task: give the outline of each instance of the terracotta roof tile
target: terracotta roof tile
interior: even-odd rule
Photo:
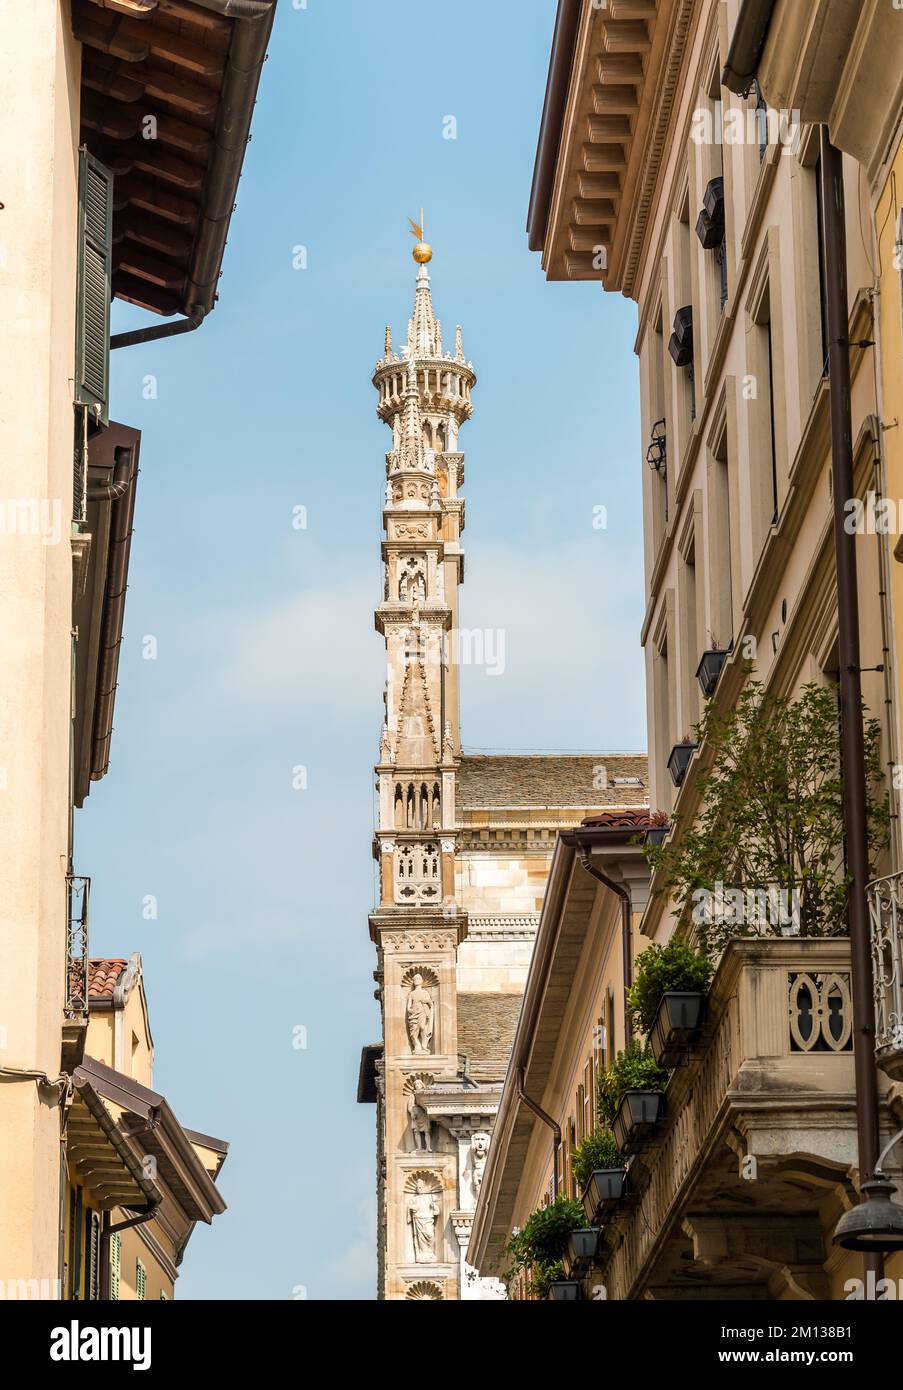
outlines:
[[[120,976],[127,966],[129,961],[119,958],[92,958],[88,962],[89,997],[112,997]]]
[[[480,755],[467,753],[461,758],[456,783],[456,804],[461,811],[488,808],[578,808],[642,806],[648,798],[647,756],[638,754],[550,755]],[[605,768],[607,785],[599,786],[599,768]]]
[[[635,827],[639,829],[644,829],[649,827],[654,823],[648,807],[635,810],[621,810],[601,813],[585,818],[581,824],[589,828],[624,828]]]

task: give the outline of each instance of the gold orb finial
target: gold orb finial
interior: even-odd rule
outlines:
[[[419,224],[409,218],[409,224],[412,235],[417,239],[417,243],[412,252],[415,262],[419,265],[426,265],[431,261],[433,253],[432,247],[426,242],[424,230],[425,222],[423,209],[421,209],[421,218]]]

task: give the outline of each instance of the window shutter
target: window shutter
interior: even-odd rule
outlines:
[[[78,226],[75,377],[75,398],[77,402],[97,408],[101,423],[108,424],[110,309],[112,290],[112,231],[113,173],[82,147],[80,154]]]
[[[86,1284],[86,1296],[88,1300],[95,1301],[100,1300],[100,1218],[97,1212],[89,1210],[87,1217],[87,1254],[88,1268]]]
[[[113,1233],[110,1238],[110,1300],[115,1301],[120,1300],[121,1247],[121,1236],[117,1233]]]
[[[136,1266],[136,1296],[139,1301],[146,1299],[147,1276],[145,1267],[141,1261],[137,1259]]]
[[[595,1128],[594,1063],[591,1056],[584,1067],[583,1097],[584,1117],[583,1127],[585,1136],[593,1135]]]

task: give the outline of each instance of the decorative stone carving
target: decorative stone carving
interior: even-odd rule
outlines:
[[[436,1246],[437,1224],[441,1209],[438,1200],[438,1181],[433,1174],[414,1173],[409,1180],[410,1189],[407,1200],[408,1220],[410,1227],[414,1262],[420,1264],[435,1264],[437,1260]]]
[[[419,1076],[413,1078],[408,1103],[408,1112],[413,1141],[414,1152],[432,1152],[431,1138],[432,1126],[427,1112],[420,1102],[419,1098],[426,1089],[424,1080]]]
[[[434,1002],[431,994],[424,986],[423,976],[418,973],[413,976],[406,1001],[405,1014],[408,1037],[412,1052],[416,1055],[428,1054],[431,1050],[434,1027]]]
[[[445,951],[454,950],[458,943],[457,933],[421,932],[384,932],[380,939],[384,949],[395,951]]]
[[[474,1134],[471,1143],[471,1182],[475,1198],[478,1197],[488,1156],[490,1140],[490,1135],[483,1130]]]
[[[441,1288],[438,1284],[430,1281],[418,1281],[409,1285],[405,1293],[405,1299],[413,1301],[418,1300],[443,1301],[443,1294]]]
[[[788,990],[790,1041],[791,1051],[826,1051],[839,1052],[852,1050],[852,1005],[850,991],[850,976],[846,973],[809,973],[802,972],[788,974]]]

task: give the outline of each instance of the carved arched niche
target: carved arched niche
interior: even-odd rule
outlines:
[[[401,984],[405,992],[404,1015],[406,1035],[412,1054],[416,1056],[425,1056],[435,1052],[435,1030],[439,991],[439,977],[432,967],[411,964],[403,973]]]

